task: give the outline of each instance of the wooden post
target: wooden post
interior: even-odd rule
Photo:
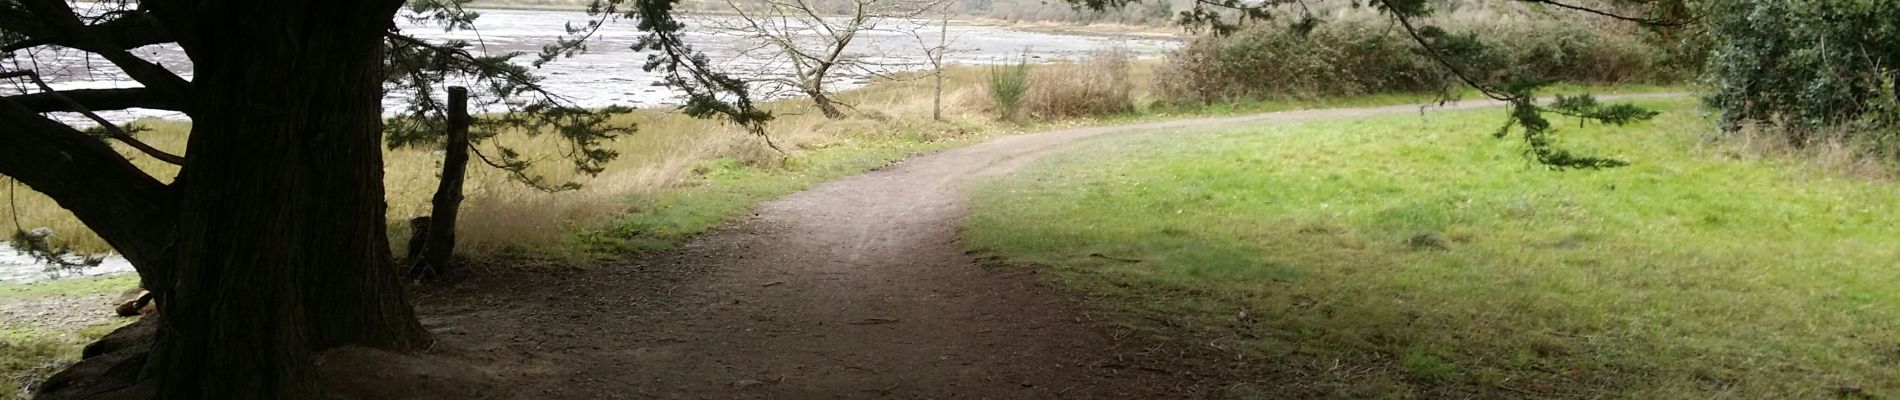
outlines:
[[[464,87],[457,86],[448,88],[449,104],[444,164],[438,189],[432,200],[432,212],[425,223],[412,223],[413,229],[426,229],[426,232],[416,232],[412,239],[410,255],[420,255],[420,260],[412,260],[411,276],[415,278],[434,277],[446,272],[456,243],[455,228],[460,204],[463,199],[463,190],[469,147],[468,130],[470,123],[467,107],[468,90]],[[419,252],[416,246],[423,246]]]
[[[935,78],[933,105],[933,120],[942,121],[942,96],[944,78],[943,57],[947,49],[947,26],[951,4],[945,3],[942,15],[942,24],[940,28],[939,42],[934,54],[931,55]]]

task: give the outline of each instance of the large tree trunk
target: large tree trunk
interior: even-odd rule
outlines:
[[[312,358],[316,352],[349,344],[401,350],[416,347],[426,340],[400,285],[386,239],[381,140],[381,39],[400,1],[356,1],[267,2],[202,2],[193,28],[200,42],[188,48],[195,65],[189,157],[176,182],[179,214],[174,247],[176,262],[154,289],[163,318],[145,375],[156,378],[161,399],[311,398]]]

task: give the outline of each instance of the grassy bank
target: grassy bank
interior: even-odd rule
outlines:
[[[136,275],[113,275],[107,276],[66,279],[30,284],[0,283],[0,303],[12,301],[47,297],[98,294],[116,294],[137,285]]]
[[[79,359],[84,345],[92,342],[130,321],[118,322],[88,327],[75,332],[54,332],[32,327],[0,325],[0,400],[29,399],[30,390],[46,378]]]
[[[84,345],[93,341],[125,323],[129,323],[132,319],[116,319],[99,325],[79,327],[41,327],[0,319],[0,400],[21,399],[28,398],[28,389],[61,368],[77,360]],[[136,278],[129,276],[111,276],[63,280],[31,285],[0,284],[0,310],[9,306],[30,305],[35,300],[57,297],[88,297],[103,294],[114,294],[136,285]],[[96,307],[68,312],[106,315],[112,311],[106,305],[100,304]],[[32,310],[7,309],[7,313]]]
[[[889,161],[1002,133],[1039,128],[1041,122],[1022,126],[999,123],[967,105],[982,69],[954,70],[947,81],[961,89],[943,122],[930,119],[930,98],[914,95],[929,92],[927,80],[885,81],[838,97],[874,113],[845,120],[826,120],[797,101],[775,101],[768,106],[780,114],[771,134],[786,153],[773,152],[760,142],[715,121],[695,120],[668,110],[641,110],[616,122],[636,125],[640,131],[610,145],[621,154],[600,177],[578,178],[585,186],[579,191],[544,193],[515,183],[498,170],[472,167],[458,238],[461,255],[480,260],[523,261],[517,265],[555,264],[582,267],[600,258],[667,248],[685,237],[716,226],[761,201],[792,193],[814,184],[885,165]],[[119,323],[81,329],[36,327],[0,320],[0,400],[24,396],[23,389],[76,359],[80,348]],[[407,236],[405,219],[426,213],[436,183],[440,156],[429,149],[396,149],[386,153],[386,179],[392,244],[400,247]],[[94,252],[110,251],[106,244],[49,199],[20,186],[15,207],[0,207],[0,220],[11,222],[17,216],[25,228],[52,227],[56,242]],[[50,298],[112,295],[137,285],[136,276],[116,276],[24,284],[0,283],[0,305],[29,303]],[[142,141],[182,154],[189,124],[161,121],[141,121],[150,131],[141,133]],[[133,162],[163,180],[170,180],[178,168],[120,148]],[[528,153],[553,149],[554,144],[511,138],[511,144]],[[570,172],[552,167],[540,172],[566,179]],[[65,310],[74,313],[110,313],[104,305],[94,309]]]
[[[80,347],[84,344],[71,340],[58,340],[59,336],[29,328],[0,327],[0,400],[22,399],[29,398],[29,386],[49,376],[61,367],[78,359]]]
[[[638,126],[639,131],[609,145],[622,155],[599,177],[581,178],[582,190],[550,194],[529,189],[509,180],[502,172],[480,167],[472,168],[458,238],[461,255],[480,260],[505,260],[510,265],[553,264],[584,267],[604,258],[669,248],[681,240],[740,215],[759,202],[802,190],[815,184],[886,165],[893,160],[1000,135],[1075,126],[1316,107],[1417,103],[1429,95],[1388,95],[1318,101],[1271,101],[1219,104],[1203,109],[1153,108],[1151,63],[1135,63],[1130,74],[1132,113],[1007,123],[997,121],[981,88],[986,68],[954,68],[947,77],[944,121],[931,120],[930,80],[884,80],[838,96],[866,113],[843,120],[827,120],[796,99],[768,103],[781,116],[771,127],[774,140],[788,152],[776,153],[757,140],[714,121],[695,120],[667,110],[641,110],[617,121]],[[392,243],[399,246],[408,235],[402,221],[425,213],[437,181],[439,155],[428,149],[398,149],[387,152],[385,169]],[[36,328],[0,326],[13,347],[32,350],[8,351],[0,363],[0,378],[23,383],[70,360],[90,335],[84,332],[57,332]],[[110,250],[53,201],[22,188],[18,194],[19,217],[25,227],[52,226],[59,242],[94,251]],[[32,285],[0,284],[0,303],[51,297],[117,293],[135,284],[135,279],[123,276]],[[142,139],[167,151],[182,152],[188,124],[147,120]],[[177,169],[122,148],[135,164],[168,181]],[[509,137],[511,144],[525,153],[553,149],[554,144]],[[16,208],[0,208],[0,221],[10,221]],[[1057,77],[1065,66],[1034,67]],[[569,179],[558,167],[539,172]]]
[[[1748,158],[1732,147],[1702,141],[1710,126],[1687,99],[1649,103],[1668,112],[1655,121],[1629,128],[1566,127],[1567,147],[1629,159],[1634,166],[1601,171],[1553,172],[1528,164],[1515,141],[1491,139],[1487,133],[1504,117],[1493,110],[1326,121],[1193,133],[1131,135],[1093,140],[1019,173],[981,185],[966,229],[970,246],[1003,259],[1053,270],[1065,286],[1097,299],[1123,330],[1203,356],[1232,373],[1218,391],[1238,398],[1894,398],[1900,392],[1900,266],[1900,202],[1894,182],[1843,178],[1800,161]]]
[[[1232,101],[1191,108],[1160,106],[1153,93],[1155,62],[1134,62],[1127,76],[1133,112],[1110,115],[1029,119],[1015,124],[996,120],[982,87],[988,70],[980,67],[958,67],[947,70],[944,121],[931,119],[931,79],[885,79],[836,97],[864,112],[844,120],[827,120],[797,98],[766,103],[779,117],[768,129],[785,154],[716,120],[697,120],[666,109],[640,110],[615,120],[639,130],[606,146],[620,154],[599,177],[577,177],[556,159],[537,172],[558,181],[571,179],[584,185],[578,190],[550,194],[513,182],[504,171],[479,166],[471,168],[458,233],[458,252],[473,259],[532,258],[575,264],[601,257],[600,249],[651,248],[713,225],[757,201],[793,192],[813,183],[862,170],[909,155],[995,135],[1071,126],[1308,108],[1423,103],[1434,97],[1426,94],[1389,94],[1305,100]],[[402,149],[387,152],[385,172],[392,245],[401,247],[408,236],[406,219],[426,214],[437,182],[440,158],[435,149]],[[0,221],[20,220],[24,228],[49,227],[56,231],[53,242],[93,253],[111,248],[50,199],[18,186],[15,207],[0,207]],[[167,151],[183,154],[189,124],[147,119],[141,140]],[[511,136],[502,140],[525,154],[558,154],[560,143]],[[159,179],[169,181],[178,169],[120,146],[129,159]],[[1079,66],[1039,65],[1036,73],[1059,78]],[[1595,88],[1603,92],[1657,91],[1667,86]]]
[[[740,165],[759,176],[796,175],[830,176],[824,172],[855,166],[865,168],[864,156],[889,159],[984,135],[1035,128],[999,123],[975,110],[956,108],[971,96],[982,69],[958,69],[949,74],[951,108],[943,122],[930,119],[930,97],[916,95],[929,92],[929,80],[887,80],[837,97],[868,112],[845,120],[828,120],[807,109],[803,101],[772,101],[766,106],[780,116],[770,127],[775,142],[788,151],[782,154],[768,148],[764,143],[715,120],[697,120],[666,109],[642,110],[617,118],[613,123],[634,126],[639,130],[607,145],[620,154],[599,177],[577,177],[558,160],[543,163],[547,167],[535,172],[557,181],[573,180],[584,185],[580,190],[548,194],[514,182],[503,171],[479,166],[471,168],[460,232],[460,250],[472,258],[511,255],[563,258],[579,257],[575,232],[609,230],[616,218],[670,203],[665,198],[709,184],[704,172]],[[385,181],[393,239],[407,238],[405,219],[425,214],[438,179],[440,156],[437,149],[395,149],[386,153]],[[109,247],[53,201],[26,188],[17,187],[17,207],[0,207],[0,220],[19,219],[24,228],[49,227],[55,231],[54,242],[87,251],[109,251]],[[136,124],[150,130],[140,133],[141,140],[168,151],[183,153],[190,124],[146,119]],[[501,140],[526,154],[558,154],[557,142],[509,136]],[[122,148],[122,152],[152,175],[168,182],[178,168]]]

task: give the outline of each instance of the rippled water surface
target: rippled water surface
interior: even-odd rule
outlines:
[[[126,273],[133,270],[129,262],[119,257],[107,257],[100,265],[73,271],[51,270],[45,265],[3,243],[0,243],[0,282],[11,283],[30,283],[56,279]]]
[[[657,85],[662,76],[641,70],[649,53],[632,51],[630,47],[640,35],[633,20],[612,20],[594,35],[586,53],[552,62],[537,70],[547,88],[584,106],[620,105],[642,107],[677,105],[680,98],[672,89]],[[1034,62],[1081,57],[1095,51],[1119,45],[1138,57],[1155,57],[1179,45],[1174,40],[1020,31],[1002,27],[958,25],[954,22],[949,26],[947,64],[981,64],[1003,62],[1025,57]],[[565,34],[565,26],[584,24],[591,17],[574,11],[483,10],[476,30],[451,32],[397,18],[403,32],[431,40],[460,39],[479,44],[476,50],[489,54],[530,53],[516,60],[525,65],[545,45]],[[845,54],[880,66],[874,68],[885,73],[926,67],[925,45],[935,45],[937,29],[930,21],[891,20],[859,35]],[[22,56],[23,67],[37,66],[59,89],[88,88],[119,88],[139,86],[104,60],[81,52],[42,49]],[[707,29],[731,17],[707,16],[687,19],[694,28],[686,37],[691,44],[739,76],[756,77],[789,68],[737,54],[751,45],[737,36]],[[192,65],[176,45],[154,45],[133,50],[135,54],[189,77]],[[828,85],[840,91],[863,84],[865,72],[846,71]],[[112,120],[127,120],[142,116],[183,117],[175,113],[152,110],[109,113]],[[399,109],[407,102],[401,93],[393,93],[386,100],[386,109]],[[20,93],[20,87],[0,87],[0,94]],[[78,121],[77,116],[61,116],[67,120]]]

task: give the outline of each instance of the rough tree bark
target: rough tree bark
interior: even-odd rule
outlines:
[[[275,3],[150,0],[142,4],[191,57],[196,77],[188,83],[157,69],[133,74],[161,99],[178,99],[194,120],[183,167],[172,185],[165,185],[137,170],[102,143],[40,116],[21,102],[0,98],[0,172],[17,178],[71,210],[133,263],[160,306],[158,321],[138,324],[140,336],[156,336],[155,342],[127,339],[88,353],[92,357],[48,380],[45,398],[288,399],[320,397],[313,378],[313,356],[327,349],[355,345],[397,350],[418,348],[427,341],[399,284],[386,237],[381,148],[382,42],[401,0],[284,1]],[[37,17],[60,29],[55,39],[75,41],[111,56],[124,52],[82,30],[62,0],[26,0]],[[117,65],[143,66],[137,59],[107,57]]]
[[[167,290],[157,291],[163,319],[146,375],[159,377],[161,398],[297,398],[311,395],[311,359],[315,352],[348,344],[407,350],[427,340],[398,282],[387,242],[382,172],[381,123],[382,40],[401,1],[357,1],[278,3],[221,2],[197,6],[191,29],[199,43],[188,47],[196,69],[191,107],[194,124],[187,148],[188,160],[178,177],[179,211],[176,238],[177,262]]]

